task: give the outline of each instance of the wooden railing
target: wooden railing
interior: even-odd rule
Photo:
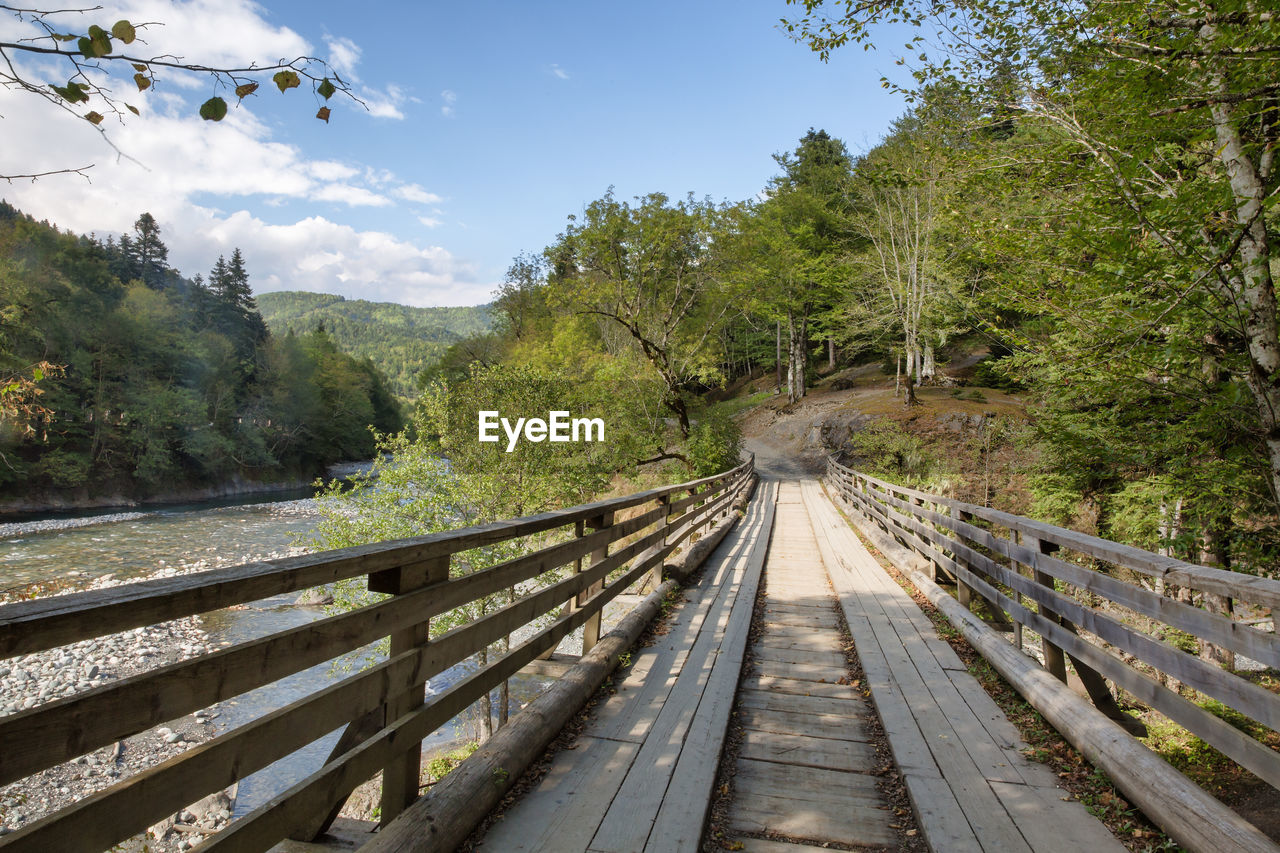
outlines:
[[[583,626],[585,652],[599,636],[602,607],[648,572],[660,577],[664,561],[682,542],[728,510],[752,477],[751,460],[724,474],[554,512],[409,539],[264,562],[0,606],[0,660],[294,591],[367,575],[369,590],[392,594],[377,603],[183,661],[0,718],[0,785],[7,784],[390,636],[389,658],[0,838],[4,851],[104,850],[345,725],[347,730],[324,767],[206,841],[201,850],[265,850],[287,837],[312,838],[356,786],[383,771],[382,821],[390,821],[417,796],[422,740],[535,659],[551,653],[565,636]],[[485,570],[450,576],[453,556],[475,548],[527,537],[556,535],[572,537]],[[439,693],[424,697],[424,682],[541,617],[551,623]],[[503,590],[512,603],[428,640],[429,619]],[[569,565],[573,572],[538,589],[528,583],[549,571]]]
[[[1280,729],[1280,697],[1233,671],[1174,645],[1165,638],[1179,634],[1280,670],[1280,645],[1276,633],[1233,618],[1233,601],[1246,613],[1273,613],[1280,602],[1280,581],[1193,564],[1011,514],[899,486],[859,473],[829,458],[826,480],[845,502],[929,562],[934,579],[955,581],[958,601],[968,607],[976,598],[987,602],[991,621],[1012,623],[1012,642],[1021,647],[1026,630],[1040,635],[1044,668],[1064,682],[1068,657],[1098,710],[1119,719],[1107,679],[1180,725],[1275,787],[1280,787],[1280,753],[1166,685],[1170,677],[1271,730]],[[1213,610],[1168,595],[1173,585],[1195,591],[1215,606]],[[1166,595],[1141,583],[1139,577],[1161,582]]]

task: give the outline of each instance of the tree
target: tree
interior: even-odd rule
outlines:
[[[1089,224],[1109,239],[1095,242],[1091,264],[1107,267],[1120,282],[1133,254],[1160,253],[1163,273],[1140,282],[1148,303],[1176,310],[1193,293],[1218,328],[1207,330],[1201,361],[1210,358],[1247,390],[1252,407],[1237,426],[1266,461],[1265,477],[1274,511],[1280,511],[1280,336],[1274,278],[1273,211],[1280,182],[1275,165],[1280,123],[1273,101],[1280,88],[1280,43],[1273,13],[1256,4],[1219,5],[1201,1],[1155,7],[1137,0],[1064,4],[1051,0],[985,0],[956,4],[912,0],[881,4],[788,0],[805,12],[786,27],[823,56],[849,43],[870,44],[877,26],[894,23],[927,24],[940,35],[942,52],[917,53],[912,63],[917,97],[930,83],[945,82],[970,94],[988,122],[1015,120],[1038,144],[1022,162],[1069,164],[1090,174],[1100,198],[1082,194],[1089,212],[1102,218]],[[1140,331],[1159,338],[1168,315],[1157,309]],[[1078,303],[1064,305],[1067,320]]]
[[[569,227],[547,251],[556,296],[580,314],[601,318],[622,328],[659,376],[664,386],[663,404],[675,416],[683,439],[690,435],[690,414],[684,393],[690,382],[710,380],[718,374],[718,357],[712,348],[718,341],[717,330],[733,308],[722,286],[723,261],[716,249],[716,238],[726,210],[708,201],[684,200],[673,204],[661,192],[638,198],[635,206],[615,200],[611,189],[604,197],[588,205],[580,222],[571,215]]]
[[[852,161],[843,142],[822,131],[808,130],[793,153],[774,155],[783,172],[771,182],[765,201],[754,208],[739,232],[744,242],[745,262],[738,270],[752,286],[754,309],[777,323],[778,349],[782,350],[782,332],[786,331],[786,385],[789,403],[805,397],[811,326],[816,316],[824,318],[828,340],[834,332],[834,322],[830,314],[841,273],[841,258],[848,244],[847,185]]]
[[[916,404],[915,387],[934,374],[934,341],[946,331],[950,284],[940,237],[942,213],[946,203],[943,184],[949,165],[946,149],[929,143],[937,132],[912,116],[898,122],[889,138],[858,164],[856,181],[851,184],[851,219],[857,232],[865,238],[867,247],[861,258],[864,271],[878,283],[879,305],[892,319],[901,331],[901,350],[906,362],[906,405]]]
[[[168,250],[160,238],[160,228],[152,214],[143,212],[133,226],[137,238],[128,245],[132,254],[131,265],[137,272],[137,277],[145,284],[154,289],[159,289],[163,286],[168,265]]]
[[[330,98],[339,92],[362,104],[342,78],[321,59],[306,56],[243,67],[220,67],[185,61],[176,56],[136,54],[129,49],[153,23],[135,23],[125,20],[96,22],[83,29],[84,17],[101,11],[101,7],[69,8],[31,8],[0,5],[0,13],[8,13],[29,33],[26,37],[0,42],[0,88],[28,93],[93,124],[110,144],[102,125],[109,115],[122,120],[140,111],[117,93],[122,87],[144,92],[166,75],[209,75],[214,91],[233,95],[237,103],[254,94],[268,77],[282,94],[308,81],[315,95],[324,102],[315,116],[327,123],[331,115]],[[200,118],[219,122],[228,112],[228,102],[221,94],[214,94],[199,107]],[[35,174],[0,173],[0,180],[43,177],[47,175],[70,172],[82,174],[92,165]],[[63,69],[57,82],[39,83],[36,75],[45,73],[55,63]],[[22,64],[22,58],[41,61],[29,68]]]

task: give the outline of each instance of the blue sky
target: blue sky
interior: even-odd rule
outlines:
[[[880,74],[896,71],[891,53],[848,49],[826,64],[778,30],[778,19],[791,10],[780,0],[688,3],[512,2],[424,3],[274,2],[258,5],[242,0],[134,0],[80,20],[80,28],[121,16],[166,23],[146,32],[149,50],[178,52],[194,61],[237,62],[310,52],[340,65],[371,110],[336,98],[330,125],[314,120],[314,95],[263,89],[215,128],[193,116],[196,106],[213,92],[206,78],[161,77],[153,91],[140,96],[143,118],[106,126],[113,140],[131,159],[118,160],[86,123],[56,114],[32,97],[0,92],[0,134],[18,143],[0,156],[0,174],[94,162],[90,184],[71,176],[0,186],[0,194],[31,214],[79,231],[119,233],[144,209],[158,217],[175,265],[189,275],[209,268],[218,253],[243,248],[256,290],[303,289],[413,304],[472,304],[485,301],[516,252],[541,250],[562,230],[567,217],[613,186],[621,198],[657,191],[735,201],[755,195],[778,170],[771,154],[792,148],[809,127],[824,128],[859,152],[874,144],[905,105],[880,87]],[[55,69],[31,64],[29,71],[55,81]],[[0,36],[20,26],[4,20]]]

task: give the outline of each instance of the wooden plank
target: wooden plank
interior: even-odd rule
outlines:
[[[765,839],[744,837],[727,840],[731,843],[741,845],[731,848],[747,853],[813,853],[817,851],[829,851],[830,848],[813,846],[800,843],[782,842]]]
[[[383,768],[383,781],[380,801],[381,809],[380,822],[384,825],[402,812],[418,795],[421,772],[421,743],[413,745]],[[411,578],[404,571],[400,570],[392,585],[383,585],[381,590],[399,595],[446,581],[449,576],[450,557],[442,556]],[[421,707],[425,697],[425,679],[419,682],[416,678],[406,691],[389,690],[382,718],[384,722],[397,719]],[[390,637],[390,656],[395,657],[424,647],[429,637],[429,620],[425,620],[392,633]],[[325,811],[329,813],[345,796],[326,805]],[[371,589],[375,587],[375,577],[371,576],[369,582]]]
[[[744,758],[802,765],[854,772],[865,772],[873,767],[875,760],[875,749],[870,743],[850,740],[839,740],[815,737],[808,734],[764,732],[749,729],[744,731],[740,754]]]
[[[841,806],[857,800],[884,805],[875,777],[861,773],[819,767],[743,758],[737,762],[734,785],[738,795],[749,801],[753,796],[762,795],[813,803],[824,803],[831,806]]]
[[[858,717],[806,714],[764,709],[744,708],[739,713],[739,718],[744,728],[767,732],[789,733],[802,731],[817,737],[866,742],[869,737],[864,718]]]
[[[896,835],[888,826],[890,819],[886,809],[863,801],[851,801],[836,809],[825,803],[804,804],[792,799],[763,795],[751,796],[749,807],[736,800],[731,807],[728,822],[730,832],[753,833],[771,832],[790,837],[820,842],[829,839],[839,839],[848,845],[875,846],[896,846]]]
[[[760,507],[762,517],[759,527],[752,532],[753,545],[737,578],[737,588],[731,612],[715,657],[713,670],[679,756],[644,849],[655,853],[695,853],[699,849],[736,688],[740,677],[756,597],[774,518],[774,501],[767,500]]]
[[[1083,850],[1092,853],[1122,853],[1126,848],[1076,800],[1064,801],[1066,795],[1059,789],[1046,789],[1024,785],[993,782],[991,787],[1035,853],[1076,853]]]
[[[630,674],[615,686],[615,691],[596,712],[591,729],[597,736],[640,741],[646,737],[671,691],[716,599],[715,595],[705,594],[706,589],[718,589],[727,582],[735,559],[749,547],[750,541],[747,536],[738,536],[721,545],[725,550],[723,558],[710,567],[701,587],[704,591],[691,606],[682,607],[665,635],[657,640],[657,645],[638,653]]]
[[[592,849],[603,851],[635,851],[643,848],[658,814],[675,768],[715,665],[715,659],[730,621],[738,587],[745,574],[750,552],[734,554],[730,579],[715,590],[715,599],[681,672],[636,758],[637,772],[630,773],[624,781],[612,806],[605,814],[591,843]],[[766,492],[763,503],[753,506],[750,515],[731,536],[745,542],[753,542],[752,535],[764,531],[765,518],[771,519],[772,504]],[[667,773],[653,773],[654,767],[667,768]]]
[[[834,684],[836,680],[844,675],[843,671],[835,672],[828,666],[812,664],[796,664],[776,661],[764,660],[757,658],[754,663],[754,671],[763,677],[789,678],[803,680],[817,684]]]
[[[631,766],[640,747],[638,743],[610,740],[584,735],[577,738],[573,751],[560,753],[538,785],[522,796],[518,808],[512,809],[489,829],[479,849],[501,852],[508,851],[585,850],[597,828],[599,817],[606,811]]]
[[[809,651],[842,653],[841,645],[836,634],[832,632],[808,632],[802,635],[788,636],[782,636],[770,630],[770,626],[766,624],[764,633],[760,638],[756,646],[764,648],[787,649],[799,649]]]
[[[1234,849],[1275,853],[1280,847],[1243,819],[1195,785],[1056,680],[980,622],[959,608],[951,597],[910,567],[904,567],[918,588],[962,631],[968,640],[1060,731],[1080,749],[1088,759],[1109,775],[1126,795],[1184,846],[1194,850]]]
[[[870,686],[896,758],[895,738],[907,742],[915,761],[899,763],[905,779],[918,774],[926,780],[941,778],[954,794],[955,800],[981,845],[996,850],[1030,850],[1005,812],[946,715],[936,706],[891,618],[895,605],[889,603],[899,598],[914,606],[906,594],[882,573],[865,572],[858,561],[846,561],[853,570],[846,581],[838,572],[831,577],[840,593],[841,604],[852,611],[847,617],[865,669],[869,667],[877,673]],[[834,509],[821,495],[810,489],[806,494],[825,557],[827,553],[836,554],[830,538],[833,532],[848,531],[838,518],[833,519]],[[918,753],[922,739],[931,761]],[[883,707],[877,686],[893,708]],[[898,690],[884,690],[887,681],[896,683]],[[915,633],[909,622],[903,626],[905,634]],[[867,654],[867,647],[873,644],[880,654]]]
[[[762,646],[756,648],[755,655],[756,659],[762,661],[769,661],[787,664],[811,664],[825,667],[832,671],[836,679],[844,674],[846,663],[843,654],[835,652],[817,652],[798,649],[781,649]]]
[[[779,711],[796,714],[804,714],[854,718],[863,718],[861,702],[855,701],[852,696],[833,698],[809,695],[789,694],[749,689],[744,689],[739,692],[739,705],[744,708]]]
[[[1280,756],[1234,727],[1066,629],[1015,603],[1009,602],[1007,606],[1023,623],[1043,636],[1047,636],[1074,656],[1079,658],[1126,690],[1199,736],[1236,761],[1273,785],[1280,786]],[[975,583],[986,584],[972,575]],[[988,586],[993,595],[998,593]]]
[[[1039,548],[1015,543],[970,524],[952,519],[948,516],[912,509],[913,514],[931,522],[945,526],[958,535],[996,551],[1043,574],[1058,578],[1177,628],[1273,666],[1280,666],[1280,639],[1273,633],[1263,632],[1219,614],[1195,607],[1094,570],[1075,565],[1041,552]],[[943,546],[953,541],[940,532],[931,532],[929,537]],[[901,502],[893,502],[900,508],[910,508]],[[1028,534],[1027,539],[1033,543],[1038,541]]]
[[[770,691],[785,694],[796,694],[804,696],[818,696],[837,699],[854,699],[862,706],[861,696],[850,685],[831,682],[820,682],[795,678],[767,676],[758,673],[743,677],[741,688],[762,691]]]

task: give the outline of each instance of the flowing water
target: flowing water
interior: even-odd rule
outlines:
[[[239,563],[287,556],[308,538],[318,517],[313,500],[306,499],[233,505],[223,502],[118,513],[37,518],[0,526],[0,592],[37,583],[57,582],[77,586],[108,573],[120,578],[146,577],[159,569]],[[296,592],[204,615],[203,621],[213,643],[240,642],[325,617],[323,608],[295,606]],[[327,662],[220,704],[215,726],[222,730],[234,728],[333,683],[345,673]],[[235,814],[246,813],[320,767],[338,737],[337,731],[240,782]],[[516,677],[510,686],[513,707],[528,701],[541,692],[547,682],[537,677]],[[465,736],[466,721],[459,719],[441,729],[425,742],[428,748],[449,745]],[[464,674],[456,668],[432,679],[428,692],[442,690]],[[375,649],[366,649],[354,663],[378,659]]]

